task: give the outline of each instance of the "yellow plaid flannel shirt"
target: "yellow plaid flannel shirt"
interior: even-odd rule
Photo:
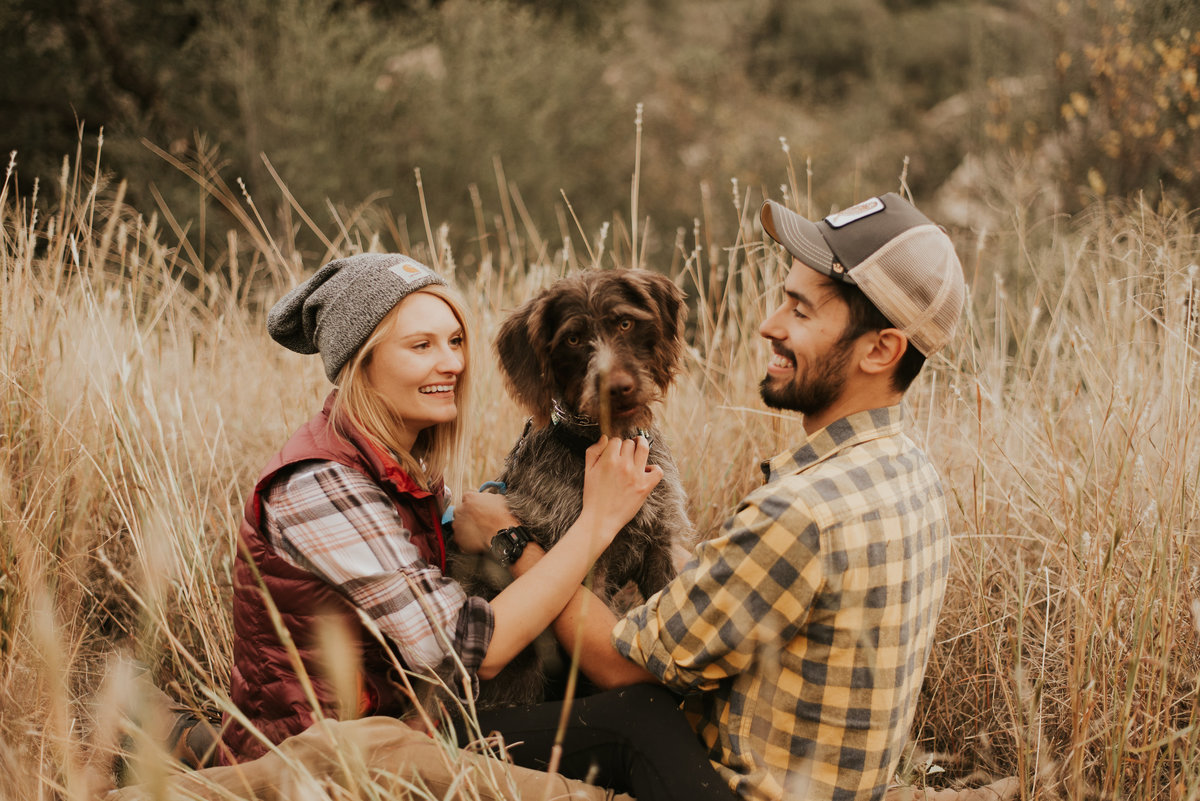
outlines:
[[[797,449],[762,463],[767,482],[745,498],[716,538],[703,542],[676,580],[620,621],[612,633],[616,649],[676,689],[691,694],[684,703],[719,772],[745,799],[880,799],[894,771],[911,724],[944,593],[949,564],[950,538],[942,484],[926,456],[902,431],[900,406],[853,414],[812,435]]]

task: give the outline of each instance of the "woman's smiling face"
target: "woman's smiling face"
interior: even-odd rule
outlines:
[[[402,300],[391,321],[391,327],[375,347],[364,369],[368,384],[381,393],[403,422],[412,444],[421,430],[437,424],[453,421],[457,415],[456,388],[459,376],[465,371],[464,329],[448,304],[433,294],[418,291]]]

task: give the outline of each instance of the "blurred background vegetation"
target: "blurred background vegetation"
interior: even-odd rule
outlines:
[[[1039,179],[1023,203],[1044,212],[1075,211],[1096,197],[1142,196],[1154,205],[1200,207],[1200,3],[1180,0],[591,0],[0,0],[0,153],[15,151],[22,192],[39,176],[48,187],[83,135],[85,158],[103,133],[103,168],[128,181],[127,197],[135,207],[169,209],[200,248],[229,227],[222,208],[185,170],[223,181],[242,203],[241,179],[269,228],[282,235],[297,226],[295,206],[325,225],[333,214],[369,215],[405,249],[428,247],[415,171],[419,169],[429,217],[467,269],[516,216],[552,243],[579,236],[571,211],[591,240],[609,220],[615,248],[629,226],[635,104],[645,104],[639,214],[649,257],[664,262],[701,215],[710,241],[727,241],[712,205],[744,202],[748,188],[779,197],[789,163],[804,187],[807,160],[815,176],[814,213],[907,183],[917,199],[951,225],[988,228],[995,175],[1021,167]]]

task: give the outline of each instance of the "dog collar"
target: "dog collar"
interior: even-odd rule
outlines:
[[[568,423],[576,426],[585,427],[599,427],[599,422],[585,415],[571,412],[567,410],[559,399],[556,398],[552,400],[552,406],[550,418],[552,423],[556,425],[563,423]]]
[[[552,399],[550,420],[552,425],[564,428],[572,428],[597,429],[596,435],[598,438],[600,426],[599,422],[588,416],[568,411],[559,399]],[[653,444],[653,438],[649,430],[639,427],[635,433],[645,438],[648,444]],[[595,441],[596,437],[591,440]]]

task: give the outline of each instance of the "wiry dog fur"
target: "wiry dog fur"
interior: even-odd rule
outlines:
[[[678,470],[654,424],[652,406],[661,400],[678,370],[686,309],[681,291],[665,276],[642,270],[587,271],[558,281],[519,308],[503,322],[496,343],[502,371],[512,396],[533,415],[524,434],[507,456],[503,474],[509,507],[539,545],[549,550],[581,513],[585,449],[603,433],[630,438],[645,432],[651,443],[649,462],[660,465],[665,475],[632,521],[619,534],[595,565],[594,590],[609,603],[631,580],[645,599],[665,585],[675,574],[670,551],[673,541],[691,531]],[[481,684],[481,706],[496,706],[543,700],[546,674],[557,650],[546,635],[494,678]],[[509,580],[507,572],[491,559],[474,561],[458,558],[452,571],[471,593],[492,597]]]

